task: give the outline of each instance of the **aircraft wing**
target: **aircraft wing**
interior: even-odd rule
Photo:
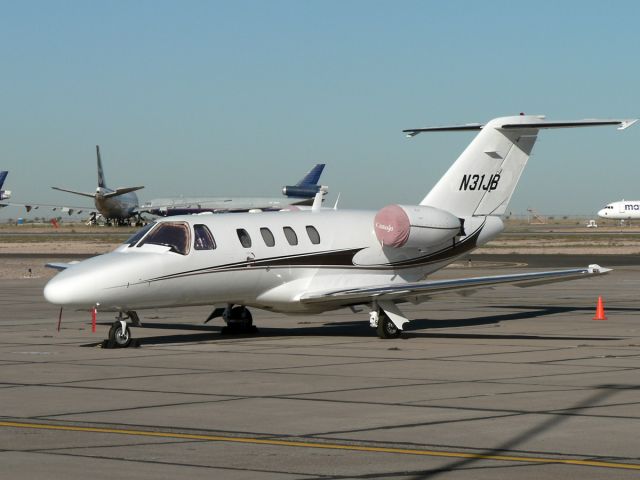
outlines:
[[[9,202],[1,202],[0,207],[5,207],[9,206],[14,207],[20,207],[25,208],[27,213],[41,208],[45,209],[49,209],[53,211],[59,211],[62,213],[68,213],[69,215],[87,213],[96,212],[95,207],[81,206],[76,206],[58,205],[48,204],[26,203],[28,204]]]
[[[144,186],[138,186],[136,187],[117,188],[114,192],[112,192],[104,194],[104,198],[110,198],[122,195],[123,194],[128,193],[139,190],[144,188]],[[79,193],[77,192],[70,192],[73,193]],[[63,190],[61,189],[57,188],[59,189],[57,190]],[[91,196],[94,197],[94,195]],[[51,187],[54,188],[56,187]]]
[[[418,303],[431,295],[444,292],[495,286],[501,284],[514,284],[523,287],[570,280],[606,274],[612,270],[598,265],[590,265],[586,268],[581,268],[514,274],[438,280],[400,284],[391,284],[362,288],[350,288],[329,290],[318,292],[309,291],[300,297],[300,303],[315,304],[322,303],[347,306],[368,303],[372,301],[409,302]]]
[[[57,187],[51,187],[52,189],[60,191],[74,194],[82,196],[91,198],[95,198],[95,193],[89,193],[83,192]]]
[[[54,269],[60,271],[64,270],[76,264],[81,263],[78,261],[72,261],[67,263],[59,262],[55,262],[47,263],[46,262],[45,267]]]

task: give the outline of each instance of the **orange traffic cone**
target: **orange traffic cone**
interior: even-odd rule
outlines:
[[[607,318],[605,315],[604,306],[602,298],[603,297],[599,295],[597,303],[596,314],[593,318],[593,320],[607,320]]]

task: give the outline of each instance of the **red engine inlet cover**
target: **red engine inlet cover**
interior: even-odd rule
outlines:
[[[406,244],[410,234],[411,226],[410,220],[404,209],[397,205],[389,205],[377,212],[374,221],[374,227],[376,236],[382,245],[399,248]]]

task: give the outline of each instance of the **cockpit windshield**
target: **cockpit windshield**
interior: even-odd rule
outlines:
[[[189,229],[188,224],[181,222],[162,222],[157,224],[155,228],[138,244],[138,248],[146,244],[154,244],[169,247],[171,251],[183,255],[188,254],[190,241]]]
[[[156,222],[151,222],[139,230],[126,240],[124,243],[130,245],[128,246],[133,247],[150,229],[156,225]]]

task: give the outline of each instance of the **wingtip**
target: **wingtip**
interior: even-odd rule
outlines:
[[[620,126],[616,129],[620,130],[624,130],[629,127],[635,124],[638,120],[639,119],[626,119],[628,120],[623,120],[620,124]]]
[[[593,274],[605,274],[609,272],[613,271],[613,269],[602,267],[600,265],[596,264],[590,264],[588,267],[588,273]]]

